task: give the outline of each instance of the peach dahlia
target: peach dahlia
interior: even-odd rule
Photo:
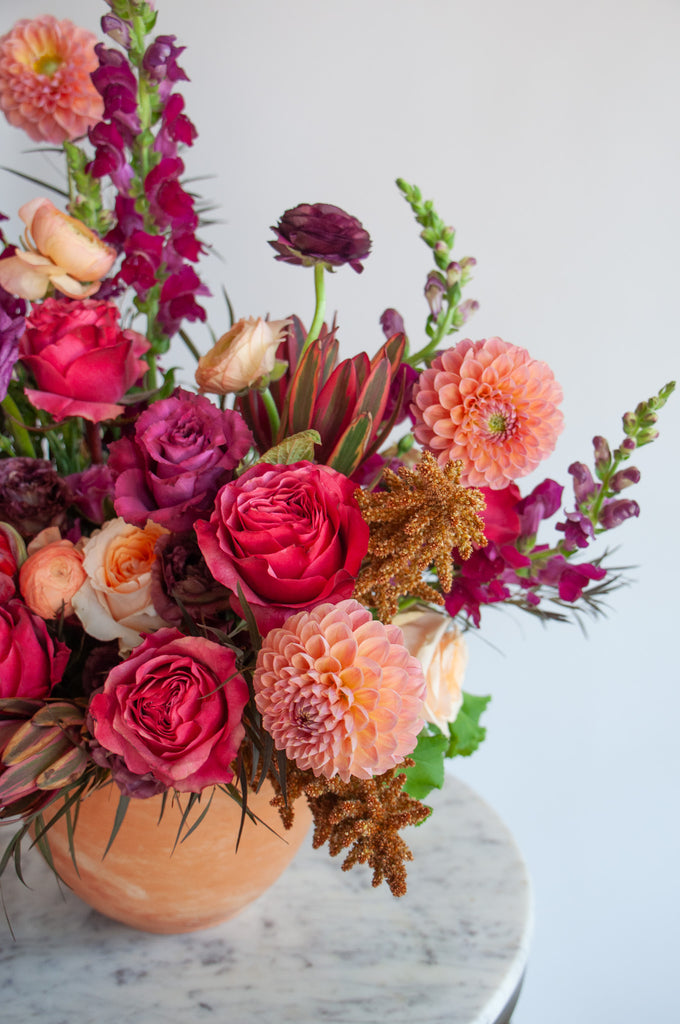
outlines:
[[[10,32],[0,38],[0,107],[11,124],[22,129],[34,140],[59,144],[79,137],[100,120],[103,112],[103,102],[89,76],[99,65],[94,49],[97,39],[93,34],[66,20],[59,21],[49,14],[33,19],[20,19]]]
[[[562,398],[562,391],[547,364],[533,359],[526,350],[495,337],[474,342],[468,338],[439,355],[421,375],[414,389],[412,411],[416,419],[415,438],[436,456],[440,466],[457,459],[463,463],[461,482],[470,486],[500,489],[533,470],[553,449],[563,426],[563,415],[557,407]]]
[[[369,610],[352,598],[336,604],[323,604],[288,618],[282,626],[269,632],[259,653],[254,679],[255,699],[266,730],[272,735],[276,747],[303,770],[311,770],[315,776],[369,779],[396,766],[413,751],[422,726],[425,683],[420,663],[406,649],[400,629],[373,619]]]

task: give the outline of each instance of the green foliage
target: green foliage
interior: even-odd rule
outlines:
[[[480,696],[464,693],[462,706],[456,719],[449,727],[450,739],[446,755],[447,757],[468,756],[475,752],[486,736],[486,729],[479,725],[480,718],[492,698],[488,696]]]
[[[444,761],[449,744],[446,736],[433,726],[426,726],[420,733],[415,750],[410,756],[415,761],[415,765],[405,769],[406,781],[403,788],[414,799],[422,800],[435,788],[441,789],[444,782]]]
[[[314,461],[314,447],[322,441],[317,430],[309,429],[297,433],[286,438],[281,442],[264,453],[258,461],[271,464],[291,464],[301,461]]]

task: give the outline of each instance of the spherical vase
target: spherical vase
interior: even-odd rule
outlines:
[[[54,868],[65,883],[84,901],[104,915],[146,932],[181,933],[211,927],[233,916],[272,885],[293,858],[308,832],[311,816],[305,801],[297,801],[293,828],[284,830],[277,810],[269,804],[274,792],[267,783],[258,794],[248,794],[248,809],[261,820],[257,823],[246,817],[237,852],[236,843],[241,817],[240,805],[229,796],[216,788],[209,810],[196,829],[182,841],[176,842],[183,811],[169,795],[160,821],[162,797],[130,800],[122,825],[105,857],[120,796],[115,784],[94,791],[81,802],[74,839],[77,869],[72,860],[65,815],[47,833]],[[190,825],[205,807],[204,799],[189,817]],[[189,794],[184,794],[180,806],[185,809]]]

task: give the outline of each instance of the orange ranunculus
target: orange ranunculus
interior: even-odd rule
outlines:
[[[56,619],[62,614],[66,617],[73,615],[72,597],[86,580],[82,553],[71,541],[60,538],[59,529],[49,528],[40,533],[29,546],[29,556],[22,564],[19,575],[19,587],[25,602],[30,610],[44,619]]]
[[[152,632],[167,624],[156,612],[151,599],[151,568],[156,558],[154,548],[157,539],[169,531],[149,520],[143,529],[133,526],[119,518],[107,522],[88,539],[83,548],[83,566],[88,579],[73,597],[73,609],[89,635],[101,640],[119,639],[122,649],[131,650],[141,642],[141,632]]]
[[[394,617],[393,624],[401,629],[406,647],[420,662],[424,672],[427,689],[424,708],[424,718],[447,734],[449,723],[455,721],[463,701],[462,686],[468,659],[467,646],[463,637],[450,618],[435,611],[406,611]]]
[[[44,297],[51,286],[71,298],[85,298],[94,294],[99,288],[101,279],[108,273],[116,259],[116,252],[81,222],[57,209],[51,201],[45,198],[38,198],[20,207],[19,214],[26,225],[25,252],[17,250],[13,256],[0,261],[0,283],[9,292],[31,301]]]
[[[276,367],[276,352],[288,320],[269,321],[251,318],[238,320],[199,361],[195,377],[201,391],[220,395],[242,391],[271,375]]]

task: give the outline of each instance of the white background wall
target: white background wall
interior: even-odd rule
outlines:
[[[544,472],[568,483],[566,468],[576,458],[587,462],[594,433],[620,442],[620,415],[678,373],[679,198],[680,4],[675,0],[515,0],[417,0],[348,0],[328,4],[312,0],[159,0],[158,32],[175,33],[188,48],[182,61],[193,82],[183,90],[202,138],[187,162],[189,173],[215,175],[201,190],[220,204],[221,224],[206,235],[223,256],[204,269],[215,292],[225,282],[238,315],[311,316],[312,282],[308,273],[276,263],[266,242],[280,212],[302,201],[335,203],[362,219],[375,244],[361,277],[346,269],[329,280],[329,306],[338,309],[345,354],[381,343],[377,318],[386,306],[398,306],[415,341],[427,312],[421,292],[430,257],[392,180],[399,175],[418,183],[458,231],[458,254],[478,257],[477,277],[467,293],[482,303],[468,333],[475,338],[498,334],[550,363],[565,392],[566,429]],[[529,972],[516,1024],[653,1021],[675,1017],[678,940],[678,779],[677,556],[680,395],[662,415],[662,438],[638,456],[644,479],[634,492],[643,514],[611,536],[618,564],[633,566],[634,585],[615,594],[609,618],[593,625],[586,640],[575,626],[551,627],[489,609],[481,636],[473,637],[467,688],[493,694],[487,746],[458,770],[505,818],[529,863],[535,886],[536,930]],[[21,155],[32,143],[3,122],[0,126],[1,162],[39,174],[51,173],[44,160]],[[87,0],[62,0],[51,12],[94,29],[106,6]],[[1,179],[0,206],[9,214],[36,192],[6,175]],[[21,16],[31,17],[50,9],[42,0],[21,0]],[[2,0],[0,32],[12,26],[18,5]],[[218,334],[226,327],[220,299],[212,302],[211,321]],[[195,328],[193,337],[207,347],[207,335]]]

